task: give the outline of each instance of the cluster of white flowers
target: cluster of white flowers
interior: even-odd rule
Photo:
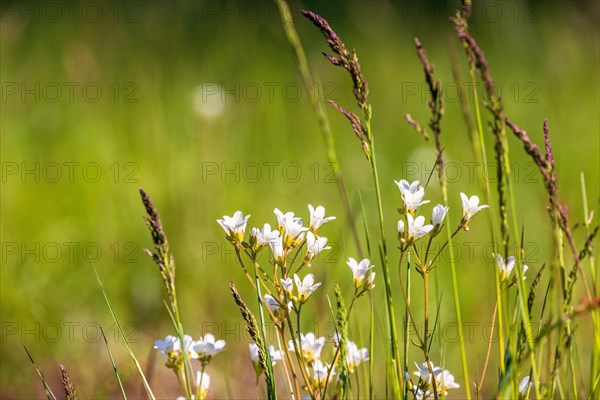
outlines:
[[[267,247],[271,249],[274,272],[272,282],[278,290],[264,294],[264,302],[273,313],[294,311],[300,313],[301,307],[321,285],[312,273],[306,274],[303,278],[289,270],[294,261],[288,264],[288,257],[294,248],[299,250],[292,255],[294,260],[304,245],[306,249],[301,267],[297,271],[311,263],[320,252],[330,249],[327,238],[319,235],[318,230],[326,223],[336,218],[332,216],[325,217],[325,208],[321,206],[315,207],[309,204],[310,222],[308,227],[303,226],[302,219],[291,212],[283,212],[278,209],[274,210],[277,220],[277,229],[272,229],[270,224],[264,224],[262,228],[252,228],[248,242],[244,241],[246,227],[249,216],[244,216],[241,211],[236,211],[232,217],[224,216],[219,223],[226,233],[226,237],[238,250],[242,250],[252,257]],[[305,334],[301,333],[292,340],[288,340],[287,350],[298,354],[306,368],[313,389],[322,390],[333,377],[338,380],[335,369],[336,363],[345,362],[349,373],[354,373],[360,364],[369,360],[369,351],[365,348],[360,348],[352,341],[346,341],[346,360],[334,360],[333,365],[324,362],[320,357],[327,340],[310,332]],[[374,265],[366,258],[359,261],[350,257],[346,263],[352,272],[355,298],[373,289],[375,285]],[[263,367],[260,363],[258,346],[253,342],[249,347],[251,359],[257,376],[263,372]],[[269,354],[273,364],[282,359],[283,353],[269,345]],[[411,199],[414,210],[423,203],[421,190]],[[280,269],[284,275],[277,278],[275,271]],[[335,348],[340,342],[334,337]],[[277,318],[286,316],[280,314]]]
[[[211,334],[207,334],[198,340],[194,341],[192,337],[188,335],[184,335],[183,346],[181,344],[181,340],[175,336],[169,335],[163,340],[155,340],[154,348],[158,350],[167,357],[166,365],[170,368],[176,370],[183,368],[184,359],[182,351],[186,352],[188,358],[198,360],[204,368],[214,356],[224,350],[226,343],[222,340],[218,340]],[[200,390],[201,399],[205,398],[208,392],[210,383],[210,378],[208,374],[198,371],[196,378],[196,385]]]
[[[217,221],[226,233],[226,238],[236,246],[248,247],[257,253],[268,245],[271,249],[275,263],[282,265],[290,251],[302,244],[306,243],[305,261],[307,265],[320,253],[331,248],[327,243],[328,239],[317,234],[318,229],[325,223],[335,219],[333,216],[325,217],[325,208],[321,206],[313,207],[309,203],[310,223],[308,228],[303,226],[302,219],[291,212],[283,212],[278,209],[274,209],[278,225],[276,230],[272,230],[270,224],[264,224],[262,229],[254,227],[251,231],[248,244],[244,242],[244,238],[247,222],[250,216],[244,216],[241,211],[236,211],[232,217],[225,216]]]
[[[407,385],[417,400],[431,400],[435,398],[433,380],[435,380],[435,387],[438,397],[443,396],[447,396],[449,389],[456,389],[460,387],[460,385],[456,383],[453,375],[448,371],[439,366],[437,367],[432,363],[425,362],[420,365],[416,364],[417,370],[413,374],[419,378],[415,385],[410,379],[410,377],[406,372],[405,377],[407,381]]]
[[[436,205],[433,209],[430,224],[426,224],[425,216],[416,216],[421,205],[429,203],[429,200],[422,200],[425,194],[425,190],[418,180],[411,183],[405,180],[395,181],[400,191],[403,201],[403,206],[400,210],[404,217],[398,221],[397,227],[398,237],[401,243],[411,245],[421,238],[429,234],[434,237],[440,232],[449,208],[440,204]],[[475,214],[488,206],[484,205],[479,206],[479,199],[477,196],[467,197],[463,192],[461,195],[463,210],[463,215],[459,226],[468,230],[468,223]]]

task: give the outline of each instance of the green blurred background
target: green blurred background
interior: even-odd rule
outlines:
[[[161,1],[94,2],[2,2],[1,38],[1,147],[2,169],[1,221],[2,249],[1,286],[1,397],[34,398],[44,394],[22,347],[25,343],[50,381],[58,384],[58,363],[65,363],[83,398],[118,396],[118,389],[98,327],[103,326],[131,396],[143,396],[142,388],[108,312],[90,265],[95,264],[143,365],[148,368],[158,397],[178,396],[176,382],[152,350],[153,341],[172,332],[157,268],[141,250],[152,243],[143,222],[138,187],[146,188],[159,210],[176,259],[180,300],[187,331],[195,337],[210,331],[227,340],[227,349],[207,369],[212,378],[211,398],[254,397],[254,378],[240,317],[227,288],[232,279],[248,299],[249,287],[215,219],[239,209],[252,215],[250,226],[276,222],[272,209],[292,210],[308,220],[307,204],[321,204],[339,219],[321,229],[335,247],[312,270],[323,283],[303,321],[322,334],[331,334],[326,296],[338,280],[350,295],[352,281],[344,260],[359,255],[351,239],[316,119],[304,92],[275,7],[271,2]],[[483,195],[474,173],[474,158],[457,96],[470,96],[467,87],[454,84],[448,50],[456,46],[463,76],[467,76],[464,55],[449,21],[457,2],[335,1],[303,2],[291,6],[318,88],[319,100],[334,99],[348,107],[354,107],[349,79],[341,69],[330,66],[319,53],[327,48],[318,30],[299,16],[298,9],[309,8],[327,18],[348,46],[356,48],[370,87],[392,266],[396,264],[395,224],[400,197],[393,179],[425,179],[432,166],[433,151],[402,119],[406,113],[425,123],[428,113],[422,71],[413,46],[413,37],[420,36],[445,90],[446,110],[442,126],[453,217],[460,211],[459,192]],[[540,143],[543,117],[549,118],[562,195],[574,223],[583,221],[580,173],[584,171],[592,209],[599,205],[599,2],[564,2],[489,1],[476,4],[471,28],[488,56],[494,79],[504,99],[507,115]],[[464,321],[474,327],[467,343],[472,378],[481,373],[495,298],[488,215],[477,216],[469,233],[459,235],[458,266]],[[527,262],[534,272],[552,257],[543,184],[532,163],[510,136],[518,219],[525,226]],[[377,241],[376,209],[369,167],[345,119],[327,107],[348,192],[355,207],[360,208],[359,192],[364,201],[372,245]],[[441,296],[441,337],[433,352],[462,384],[448,263],[443,257],[438,271],[436,293]],[[360,300],[351,334],[362,346],[368,343],[368,300]],[[379,322],[376,364],[383,369],[384,308],[382,283],[375,290]],[[494,394],[496,367],[494,353],[484,393]],[[587,369],[586,341],[576,342],[583,370]],[[440,202],[437,185],[432,184],[426,198]],[[377,255],[371,257],[381,280]]]

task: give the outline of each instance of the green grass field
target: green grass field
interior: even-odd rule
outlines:
[[[186,330],[194,336],[211,331],[227,341],[227,350],[211,364],[211,398],[254,397],[255,378],[249,358],[243,321],[227,287],[232,279],[247,299],[253,294],[216,220],[239,209],[252,215],[249,226],[275,225],[274,207],[308,218],[307,204],[322,205],[338,219],[322,228],[333,246],[310,270],[324,284],[302,318],[322,334],[332,334],[326,295],[332,296],[335,280],[347,291],[353,287],[345,259],[357,256],[319,129],[274,4],[267,2],[196,1],[84,2],[70,8],[59,2],[3,2],[0,43],[2,193],[1,198],[2,267],[1,272],[1,398],[35,398],[44,392],[22,346],[26,345],[52,385],[59,385],[58,363],[64,363],[83,398],[118,397],[119,391],[98,327],[104,327],[130,397],[144,396],[140,380],[117,333],[92,270],[95,264],[143,367],[148,368],[157,397],[178,396],[177,382],[152,348],[154,340],[173,333],[157,268],[142,249],[151,245],[137,188],[147,189],[159,211],[176,260],[179,298]],[[562,199],[568,206],[572,224],[583,222],[580,174],[584,172],[590,209],[599,207],[599,3],[493,1],[475,7],[471,28],[486,54],[509,117],[526,130],[535,142],[543,144],[542,121],[548,116]],[[472,95],[468,87],[454,83],[449,53],[455,47],[464,77],[468,76],[464,52],[448,19],[454,12],[454,4],[381,1],[301,3],[327,18],[348,46],[356,48],[369,85],[390,256],[397,263],[396,212],[402,201],[394,180],[427,180],[436,153],[402,118],[407,112],[420,121],[428,119],[427,91],[412,39],[419,35],[442,83],[446,104],[442,132],[448,175],[451,211],[461,212],[459,192],[483,195],[474,173],[475,163],[458,98]],[[472,222],[470,231],[457,239],[457,266],[463,321],[473,328],[466,346],[472,380],[481,372],[494,305],[494,265],[488,227],[491,210]],[[508,134],[519,224],[525,226],[525,262],[535,272],[552,258],[552,239],[544,184],[534,165],[512,133]],[[369,166],[346,120],[327,104],[340,164],[362,234],[361,196],[363,200],[373,247],[378,239],[377,210]],[[319,54],[327,49],[318,30],[298,15],[296,4],[294,15],[321,100],[334,99],[346,106],[354,106],[351,83],[341,69],[330,66]],[[462,384],[448,261],[442,258],[433,283],[435,296],[440,296],[440,337],[432,350]],[[587,387],[592,324],[582,318],[576,330],[588,333],[575,343],[576,363],[582,369],[581,387]],[[385,321],[383,284],[378,280],[375,295],[377,323],[375,357],[383,365]],[[349,326],[357,339],[368,342],[368,304],[360,301]],[[494,351],[483,396],[495,394],[497,355]],[[427,193],[433,204],[442,200],[435,181]],[[493,160],[492,138],[486,130],[489,160]],[[584,292],[577,286],[573,302],[580,302]],[[494,165],[488,166],[490,182],[495,185]],[[375,247],[370,260],[380,268]],[[575,228],[575,235],[581,242],[584,231]],[[397,268],[392,268],[392,282],[397,282]]]

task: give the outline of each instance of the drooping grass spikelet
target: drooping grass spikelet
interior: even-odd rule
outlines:
[[[463,9],[455,15],[453,19],[458,36],[463,43],[471,67],[477,71],[483,82],[488,101],[486,107],[492,115],[493,119],[490,126],[494,139],[494,147],[497,166],[497,188],[499,199],[500,226],[504,257],[508,257],[509,236],[508,213],[507,207],[508,199],[507,189],[510,170],[508,164],[508,150],[506,141],[504,108],[501,96],[499,95],[491,75],[489,64],[484,52],[469,31],[467,19],[470,14],[470,2],[463,2]]]
[[[350,52],[326,20],[315,13],[310,11],[302,10],[302,14],[321,30],[328,44],[335,56],[326,53],[322,53],[333,65],[342,67],[349,73],[353,83],[353,93],[358,106],[363,113],[363,119],[354,113],[347,110],[332,100],[328,101],[349,120],[353,130],[361,142],[361,145],[368,160],[371,160],[371,135],[370,131],[371,107],[367,101],[369,91],[368,87],[368,83],[363,74],[361,68],[355,48]]]
[[[427,57],[426,52],[419,39],[415,37],[414,41],[418,56],[423,66],[426,81],[431,97],[427,103],[431,111],[431,116],[428,124],[433,133],[438,161],[437,163],[440,179],[442,178],[445,165],[440,137],[441,131],[440,123],[444,112],[444,107],[440,80],[434,78],[435,65],[431,64]],[[409,123],[412,126],[428,140],[428,133],[408,114],[404,117]]]
[[[62,384],[65,392],[66,400],[77,400],[78,398],[73,382],[72,382],[66,369],[62,363],[59,366],[60,372],[61,370]]]

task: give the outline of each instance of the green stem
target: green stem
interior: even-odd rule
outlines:
[[[391,285],[387,255],[387,246],[385,236],[384,221],[380,186],[376,161],[376,154],[373,135],[370,135],[371,163],[373,177],[376,194],[381,240],[381,257],[386,296],[386,301],[388,316],[388,323],[390,331],[390,335],[391,355],[397,371],[396,382],[396,389],[403,381],[403,374],[400,367],[400,357],[399,359],[397,332]],[[369,132],[370,130],[370,124],[367,124]]]

